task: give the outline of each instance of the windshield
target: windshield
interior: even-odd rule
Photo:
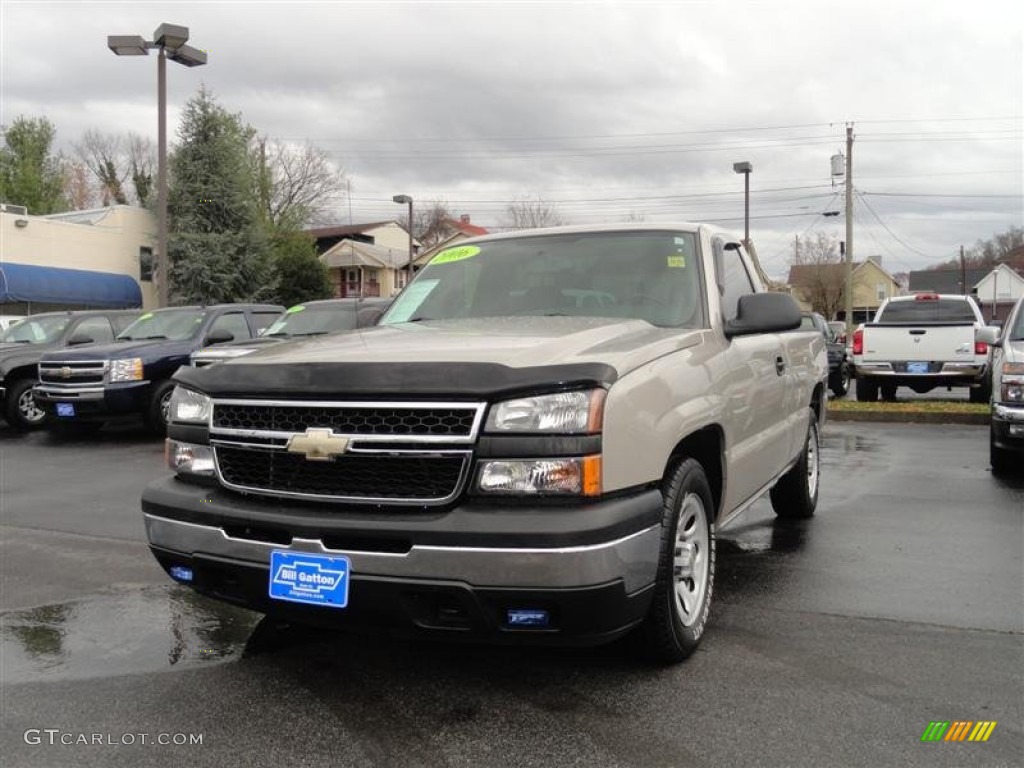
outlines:
[[[354,303],[343,304],[313,305],[309,306],[301,305],[291,307],[268,327],[262,336],[300,336],[317,335],[346,330],[355,329],[357,318],[356,307]]]
[[[955,322],[972,323],[977,321],[975,313],[966,299],[916,299],[912,300],[890,302],[875,320],[876,324],[902,323]]]
[[[141,340],[154,339],[187,340],[195,337],[201,326],[205,313],[202,309],[190,308],[161,310],[144,314],[117,336],[117,340]]]
[[[704,318],[699,261],[693,232],[637,231],[514,237],[449,248],[437,254],[398,298],[380,324],[501,316],[580,316],[640,319],[657,326],[704,327]]]
[[[1024,302],[1017,308],[1016,318],[1013,326],[1007,329],[1007,338],[1012,341],[1024,341]]]
[[[0,343],[20,343],[31,344],[50,343],[59,338],[70,319],[67,315],[52,315],[50,316],[40,316],[27,318],[0,333]]]

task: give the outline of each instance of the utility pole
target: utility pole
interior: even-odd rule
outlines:
[[[846,131],[846,138],[845,223],[846,227],[845,238],[845,261],[846,271],[845,310],[847,330],[847,338],[852,338],[854,328],[853,313],[853,162],[852,154],[853,148],[853,122],[847,124]]]
[[[959,251],[961,270],[961,294],[967,296],[967,284],[966,282],[967,278],[965,256],[964,246],[961,244]]]

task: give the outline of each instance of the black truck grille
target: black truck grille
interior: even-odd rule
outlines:
[[[440,501],[452,497],[458,492],[468,454],[446,455],[396,455],[390,454],[358,455],[350,454],[328,461],[309,461],[302,455],[279,450],[254,450],[249,448],[219,445],[215,449],[217,465],[223,482],[235,487],[263,493],[360,500]]]
[[[238,430],[253,430],[297,433],[312,428],[328,428],[342,435],[464,437],[471,436],[477,413],[476,407],[438,407],[362,406],[356,405],[334,406],[329,405],[249,404],[215,403],[212,423],[213,429]]]
[[[39,378],[42,383],[55,384],[103,384],[106,362],[102,360],[94,361],[46,361],[39,364]]]

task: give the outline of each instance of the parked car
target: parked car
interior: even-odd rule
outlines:
[[[116,336],[142,314],[142,310],[86,310],[80,311],[47,313],[30,316],[0,333],[0,408],[8,424],[14,429],[27,430],[41,427],[46,419],[46,413],[34,402],[33,389],[37,382],[37,366],[44,353],[58,349],[112,341]]]
[[[739,239],[707,225],[575,227],[509,233],[468,240],[434,255],[373,328],[287,343],[226,364],[179,369],[170,407],[167,460],[174,474],[147,486],[141,501],[152,553],[173,579],[210,596],[296,621],[374,626],[434,637],[530,643],[600,643],[637,629],[651,655],[678,662],[695,650],[706,628],[714,588],[716,532],[768,490],[780,518],[812,517],[819,491],[819,430],[826,416],[827,355],[820,334],[786,333],[800,325],[800,310],[790,295],[766,292]]]
[[[96,428],[109,420],[140,414],[153,431],[162,431],[166,422],[166,411],[174,385],[169,381],[179,367],[188,364],[190,354],[203,346],[251,338],[281,313],[284,307],[264,304],[223,304],[204,307],[196,306],[168,308],[145,313],[123,331],[113,343],[44,354],[39,364],[39,383],[33,390],[36,404],[54,418],[53,424],[61,427]]]
[[[990,438],[990,461],[994,473],[1018,473],[1024,475],[1024,296],[1018,301],[1001,330],[993,327],[981,329],[978,333],[978,341],[992,346],[992,378]]]
[[[820,332],[825,339],[829,364],[829,375],[828,382],[829,388],[836,397],[844,397],[849,390],[853,369],[852,359],[845,344],[839,340],[831,323],[827,322],[821,314],[806,312],[802,314],[801,329],[806,330],[814,329]]]
[[[937,387],[969,387],[970,402],[989,402],[991,380],[988,367],[988,346],[976,338],[976,331],[986,325],[974,298],[950,294],[920,293],[915,295],[888,298],[880,307],[871,322],[865,323],[854,332],[853,349],[857,399],[861,401],[876,401],[880,392],[884,400],[895,400],[898,386],[906,386],[918,393],[925,393]]]
[[[258,336],[251,339],[223,343],[196,351],[191,356],[191,366],[201,367],[246,355],[280,342],[362,328],[375,324],[392,300],[373,298],[365,299],[343,298],[308,302],[289,308]]]

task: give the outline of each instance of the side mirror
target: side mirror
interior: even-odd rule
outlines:
[[[991,346],[997,347],[1001,345],[1001,328],[994,326],[985,326],[976,330],[975,337],[975,341],[985,343]]]
[[[798,304],[789,294],[769,292],[743,295],[739,298],[737,317],[725,324],[724,332],[727,338],[743,335],[789,331],[799,328],[801,323],[801,312]]]
[[[206,344],[210,345],[224,343],[233,341],[235,337],[231,332],[223,329],[218,329],[211,332],[206,338]]]
[[[96,343],[94,339],[87,335],[83,334],[73,334],[68,342],[68,346],[76,346]]]

